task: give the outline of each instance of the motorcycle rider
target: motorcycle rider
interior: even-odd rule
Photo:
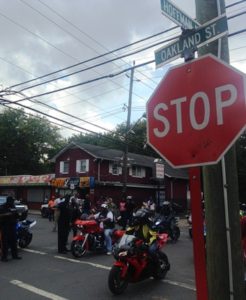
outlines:
[[[103,228],[104,232],[105,241],[107,253],[107,255],[111,255],[112,251],[112,238],[111,238],[114,227],[115,226],[114,221],[114,217],[112,211],[109,210],[106,203],[103,203],[101,206],[101,211],[93,216],[95,217],[94,218],[98,220],[100,223],[100,227]]]
[[[22,259],[20,258],[22,257],[18,256],[17,247],[17,241],[16,226],[18,215],[17,211],[14,204],[14,199],[12,196],[8,196],[6,200],[6,203],[2,206],[1,217],[1,228],[2,250],[1,261],[6,262],[8,261],[7,255],[8,253],[8,247],[10,247],[13,260],[14,259]]]
[[[151,213],[148,209],[144,208],[140,208],[134,215],[131,221],[130,226],[126,229],[126,233],[134,235],[139,239],[143,240],[148,249],[150,256],[154,262],[157,262],[156,249],[157,251],[157,233],[153,230],[152,230],[150,225],[151,223],[150,219]]]

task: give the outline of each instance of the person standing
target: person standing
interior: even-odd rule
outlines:
[[[127,223],[127,205],[125,197],[123,197],[120,202],[119,205],[120,216],[120,220],[119,222],[122,227],[123,230],[125,230]]]
[[[50,222],[53,221],[54,221],[54,210],[55,200],[55,196],[52,196],[48,203],[48,207],[49,213],[48,218]]]
[[[58,224],[58,222],[60,214],[59,205],[63,200],[61,196],[59,196],[55,199],[53,207],[54,211],[54,226],[52,231],[55,232],[57,228]]]
[[[14,259],[22,259],[20,258],[22,257],[18,256],[17,245],[16,226],[18,214],[14,204],[14,200],[12,196],[8,196],[6,200],[6,203],[3,205],[2,210],[0,215],[1,221],[1,240],[2,248],[1,257],[1,261],[6,262],[8,261],[8,248],[10,247],[13,260]]]
[[[70,210],[70,220],[71,226],[73,233],[73,237],[76,236],[77,232],[77,229],[75,225],[75,221],[80,218],[81,214],[80,212],[78,203],[76,201],[75,197],[71,197],[70,202],[69,208]]]
[[[66,247],[67,244],[70,227],[70,219],[69,202],[70,196],[66,194],[65,198],[66,199],[58,204],[58,208],[60,212],[58,222],[58,252],[64,254],[66,254],[68,250]]]
[[[85,214],[90,215],[91,206],[89,194],[86,194],[83,205],[83,209],[82,213]]]

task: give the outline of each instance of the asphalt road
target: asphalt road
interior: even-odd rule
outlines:
[[[102,254],[88,254],[84,257],[80,259],[75,259],[70,252],[64,256],[57,253],[57,233],[52,231],[53,224],[46,219],[42,219],[39,215],[30,215],[29,218],[37,219],[37,223],[33,229],[33,240],[27,249],[20,249],[19,253],[24,259],[17,261],[11,260],[6,263],[0,262],[0,300],[13,300],[13,299],[24,300],[28,299],[35,300],[47,299],[62,300],[86,300],[130,299],[177,300],[191,300],[196,299],[192,246],[192,242],[188,236],[187,228],[181,226],[181,235],[180,239],[176,244],[168,243],[164,250],[168,256],[171,264],[171,269],[168,273],[165,280],[161,281],[157,281],[149,279],[136,284],[130,284],[124,294],[119,296],[112,295],[107,286],[107,280],[109,271],[114,261],[113,257]]]

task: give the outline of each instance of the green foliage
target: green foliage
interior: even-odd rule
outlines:
[[[101,146],[113,149],[116,149],[124,151],[125,150],[126,132],[126,125],[127,124],[123,123],[118,125],[114,131],[108,133],[100,134],[85,134],[75,135],[69,138],[69,142],[82,143],[87,143]],[[150,156],[158,157],[156,152],[146,145],[146,120],[142,120],[142,121],[131,124],[130,129],[127,136],[128,142],[128,151],[134,153]]]
[[[58,132],[58,128],[51,125],[47,119],[36,117],[26,115],[23,110],[14,110],[6,109],[1,113],[0,124],[0,175],[9,175],[30,174],[34,175],[55,172],[53,167],[48,160],[57,153],[65,144]]]

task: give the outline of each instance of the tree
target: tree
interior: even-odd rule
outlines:
[[[5,109],[2,113],[0,120],[0,175],[9,175],[30,174],[34,175],[54,172],[50,163],[49,159],[56,154],[61,147],[66,144],[65,142],[58,133],[58,128],[51,125],[47,119],[43,118],[26,115],[23,110],[15,110]]]
[[[69,137],[69,142],[82,143],[87,143],[91,144],[124,151],[125,147],[126,123],[122,123],[117,126],[115,130],[108,133],[98,134],[85,134],[73,135],[70,139]],[[158,157],[157,153],[150,148],[146,144],[146,120],[142,120],[135,123],[132,123],[130,127],[131,128],[128,133],[128,140],[129,144],[128,146],[129,152],[136,153],[144,155]]]

